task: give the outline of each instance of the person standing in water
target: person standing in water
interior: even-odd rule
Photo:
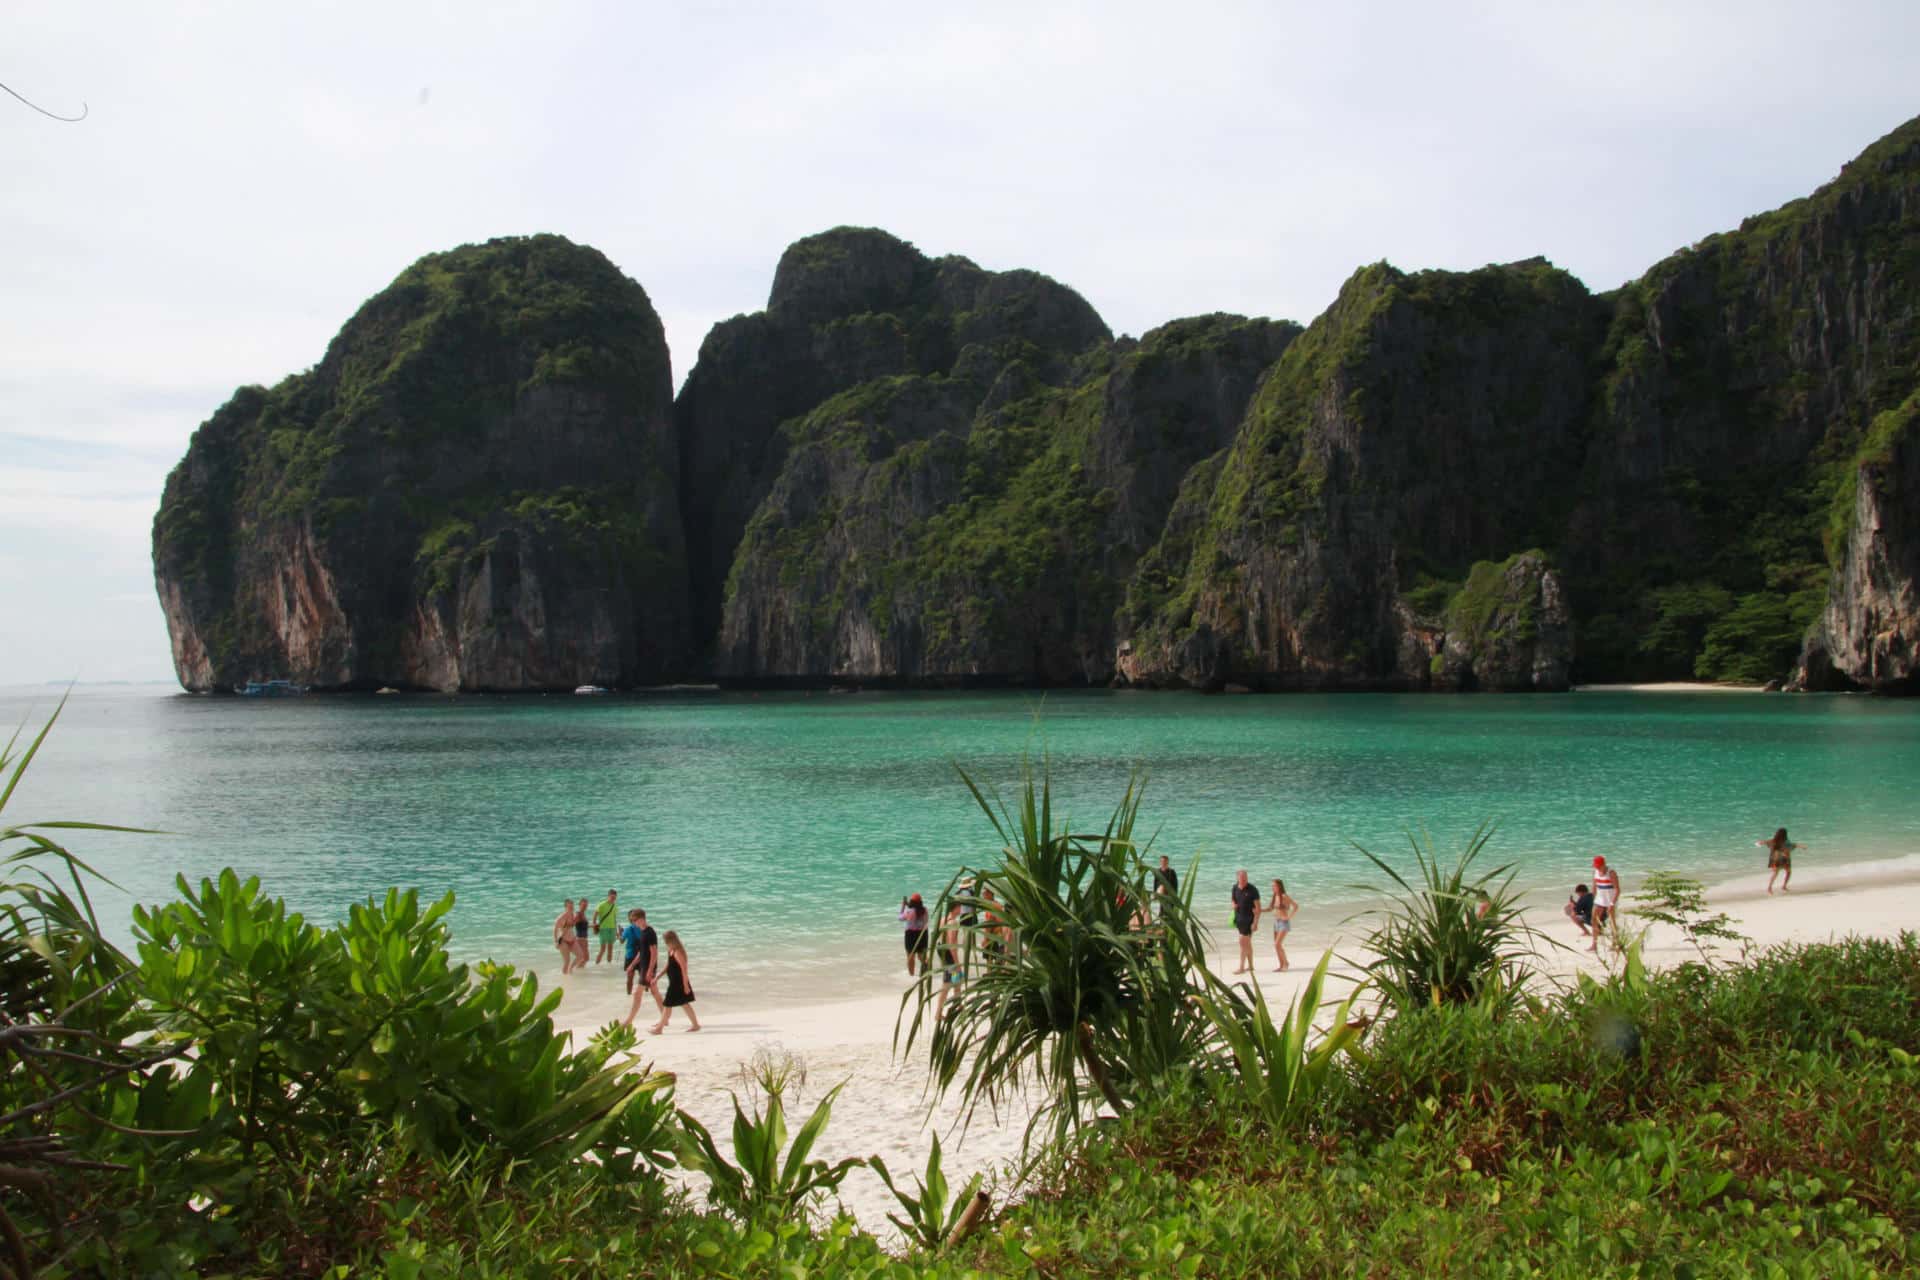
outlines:
[[[1291,966],[1285,951],[1285,943],[1290,930],[1290,922],[1298,908],[1298,903],[1287,894],[1282,878],[1273,878],[1272,883],[1272,894],[1267,909],[1273,916],[1272,933],[1277,962],[1276,972],[1286,971]]]
[[[1592,937],[1589,950],[1595,952],[1603,930],[1611,931],[1616,948],[1619,944],[1617,922],[1620,882],[1619,873],[1610,867],[1604,855],[1596,855],[1593,859],[1593,892],[1594,900],[1591,923]]]
[[[1250,885],[1247,871],[1243,868],[1236,873],[1236,881],[1231,893],[1234,926],[1239,936],[1240,966],[1233,971],[1235,975],[1252,972],[1253,964],[1251,937],[1261,906],[1261,896],[1256,888]]]
[[[702,1028],[692,1006],[696,996],[691,985],[687,954],[676,931],[668,930],[662,939],[667,955],[666,988],[659,1020],[651,1029],[653,1034],[662,1034],[670,1021],[674,1008],[685,1007],[690,1024],[689,1031],[697,1032]]]
[[[583,897],[578,900],[578,907],[573,920],[575,969],[583,969],[589,963],[589,936],[591,925],[589,900]]]
[[[595,911],[593,922],[599,945],[595,964],[604,963],[611,959],[616,937],[616,928],[618,920],[617,890],[609,889],[607,896]]]
[[[1799,847],[1788,840],[1787,828],[1782,827],[1777,830],[1771,839],[1755,842],[1758,846],[1768,850],[1769,878],[1767,892],[1771,895],[1774,891],[1775,878],[1784,876],[1781,882],[1781,892],[1789,891],[1791,876],[1791,856]]]
[[[569,975],[574,966],[574,941],[572,932],[574,911],[573,899],[563,899],[563,908],[553,925],[553,940],[563,959],[562,976]]]

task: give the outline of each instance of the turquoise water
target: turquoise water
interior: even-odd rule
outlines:
[[[1146,693],[782,695],[690,694],[627,698],[388,697],[245,700],[80,689],[7,812],[9,819],[76,818],[162,828],[172,836],[77,836],[72,844],[128,891],[106,897],[110,912],[169,896],[175,871],[198,877],[232,864],[312,916],[338,917],[350,901],[396,884],[459,895],[453,921],[460,951],[554,969],[549,931],[563,895],[599,900],[610,886],[707,960],[705,986],[772,1000],[860,992],[893,980],[900,895],[937,890],[961,861],[990,858],[996,844],[953,767],[1011,786],[1026,749],[1051,752],[1057,789],[1077,818],[1103,821],[1136,763],[1151,773],[1143,819],[1179,866],[1200,855],[1203,897],[1245,865],[1260,882],[1275,874],[1324,921],[1368,875],[1350,840],[1380,852],[1405,849],[1405,829],[1423,824],[1450,844],[1490,817],[1501,827],[1492,849],[1531,885],[1572,884],[1601,849],[1632,874],[1658,865],[1713,875],[1760,866],[1752,842],[1784,823],[1807,850],[1796,869],[1920,852],[1920,706],[1862,698],[1590,691],[1555,697],[1212,697]],[[0,719],[39,723],[58,691],[0,691]]]

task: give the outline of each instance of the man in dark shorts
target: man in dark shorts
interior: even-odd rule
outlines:
[[[901,913],[907,972],[910,977],[916,974],[916,965],[926,965],[928,961],[930,923],[928,911],[920,894],[915,893],[903,902]]]
[[[1236,882],[1231,894],[1234,912],[1234,925],[1239,935],[1240,967],[1235,970],[1235,974],[1252,972],[1252,956],[1251,937],[1256,919],[1261,909],[1261,892],[1249,883],[1247,870],[1241,868],[1236,875]]]
[[[629,982],[629,989],[634,995],[634,1006],[628,1017],[629,1024],[637,1010],[641,991],[652,995],[658,1012],[662,1008],[660,995],[656,985],[656,967],[658,940],[657,932],[648,925],[645,910],[635,909],[630,915],[628,939],[629,958],[625,967]]]
[[[1170,865],[1169,858],[1164,854],[1159,857],[1159,865],[1153,870],[1154,888],[1153,915],[1157,920],[1160,916],[1164,899],[1174,896],[1178,890],[1178,874]]]

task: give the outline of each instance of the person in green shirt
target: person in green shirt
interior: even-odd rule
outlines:
[[[618,915],[617,890],[609,889],[607,896],[595,911],[594,922],[598,937],[599,947],[596,963],[604,963],[611,958],[616,939]]]

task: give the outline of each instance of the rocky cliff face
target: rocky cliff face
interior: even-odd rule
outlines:
[[[490,242],[424,258],[359,310],[314,369],[269,389],[243,388],[203,426],[167,484],[154,532],[156,578],[183,686],[206,691],[253,678],[286,677],[322,688],[536,689],[658,680],[680,674],[687,661],[687,595],[667,354],[660,324],[643,291],[593,251],[550,236]]]
[[[780,259],[765,310],[716,325],[671,408],[665,347],[646,295],[594,253],[551,237],[497,242],[423,260],[360,310],[315,369],[270,389],[244,388],[203,426],[169,485],[155,528],[156,575],[183,683],[195,689],[284,674],[325,687],[546,688],[711,673],[732,683],[1093,683],[1285,689],[1561,689],[1575,679],[1772,679],[1796,667],[1802,687],[1913,690],[1920,538],[1913,398],[1920,389],[1920,120],[1882,139],[1820,191],[1682,251],[1604,297],[1538,258],[1464,273],[1363,268],[1312,325],[1201,315],[1117,342],[1079,294],[1043,276],[930,256],[881,231],[841,228],[796,242]]]
[[[1613,676],[1765,680],[1785,673],[1828,596],[1830,511],[1852,487],[1848,462],[1875,416],[1901,402],[1920,378],[1920,120],[1877,142],[1820,191],[1673,255],[1616,295],[1575,512],[1561,545],[1582,630],[1582,664]]]
[[[1167,326],[1132,344],[1087,346],[1084,328],[1069,330],[1066,340],[966,348],[947,374],[884,379],[834,397],[786,429],[785,462],[740,542],[728,588],[717,666],[723,679],[943,683],[1103,683],[1112,677],[1119,586],[1164,522],[1183,471],[1227,441],[1261,372],[1298,332],[1293,326],[1212,315]]]
[[[1897,408],[1879,416],[1852,466],[1850,492],[1842,490],[1834,533],[1839,555],[1833,585],[1821,616],[1808,637],[1794,681],[1799,688],[1838,690],[1863,688],[1881,692],[1920,693],[1920,569],[1920,394],[1919,390]]]
[[[683,463],[680,488],[692,577],[692,609],[699,635],[712,635],[720,626],[724,591],[741,537],[786,464],[791,434],[783,430],[847,389],[895,377],[950,377],[966,384],[977,399],[990,394],[1000,379],[1060,379],[1072,356],[1111,338],[1099,316],[1073,291],[1031,271],[989,272],[960,257],[930,259],[905,242],[876,229],[841,228],[795,242],[780,259],[766,311],[726,321],[710,332],[674,408]]]
[[[1411,277],[1383,265],[1364,269],[1269,372],[1225,458],[1188,490],[1187,508],[1134,576],[1123,614],[1122,676],[1146,684],[1306,689],[1565,688],[1571,640],[1557,578],[1542,554],[1508,561],[1517,551],[1545,544],[1556,524],[1555,481],[1577,454],[1586,405],[1586,369],[1600,314],[1578,280],[1536,261],[1464,274],[1430,272]],[[1501,626],[1524,616],[1546,622],[1518,635]],[[1494,594],[1513,597],[1512,609],[1491,608]]]

